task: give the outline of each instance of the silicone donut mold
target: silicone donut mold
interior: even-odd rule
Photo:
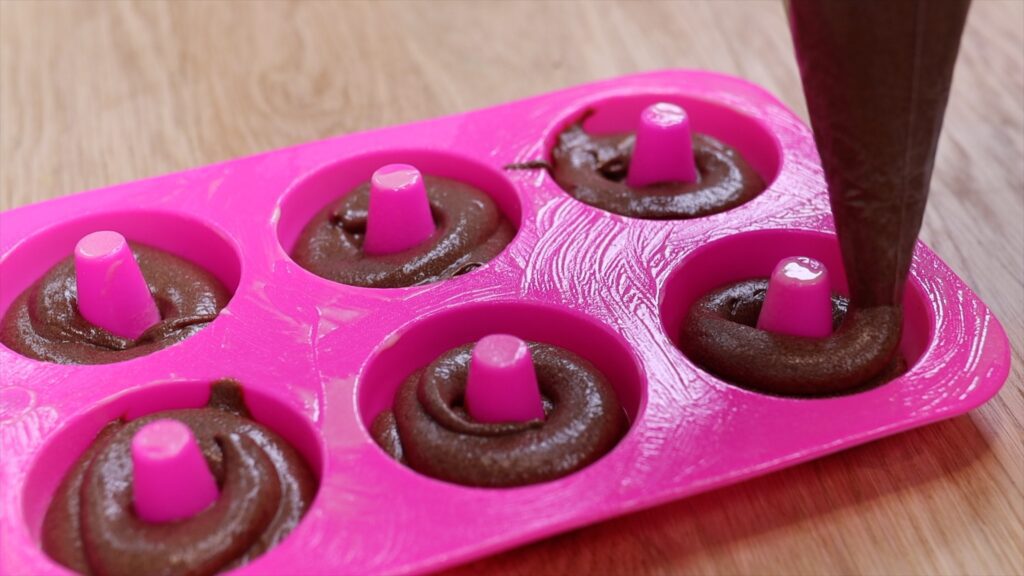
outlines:
[[[917,319],[903,346],[916,360],[904,377],[862,393],[809,401],[758,394],[717,379],[690,363],[673,342],[673,315],[684,308],[685,291],[699,285],[684,272],[703,245],[761,230],[804,230],[827,238],[833,231],[821,171],[810,130],[771,94],[743,80],[707,72],[669,70],[607,80],[475,112],[335,138],[15,209],[0,215],[0,275],[3,295],[16,292],[7,279],[39,275],[20,247],[52,221],[116,211],[174,211],[215,227],[238,249],[234,297],[218,319],[188,341],[135,361],[99,366],[63,366],[32,361],[1,347],[4,447],[0,572],[54,574],[60,571],[39,549],[29,518],[46,497],[38,492],[39,474],[62,472],[46,454],[70,417],[95,409],[133,383],[177,379],[206,382],[228,374],[262,392],[286,398],[322,440],[322,480],[315,506],[287,540],[237,573],[418,573],[436,570],[573,528],[735,482],[967,411],[995,395],[1009,372],[1007,337],[990,311],[934,253],[919,243],[912,269]],[[367,419],[387,403],[397,379],[385,378],[371,358],[411,348],[402,329],[467,304],[522,302],[575,311],[613,333],[636,370],[631,428],[614,449],[587,469],[550,482],[511,489],[468,488],[424,477],[392,462],[366,434]],[[514,241],[486,266],[451,281],[391,290],[362,289],[321,280],[293,263],[287,253],[302,223],[330,197],[303,198],[299,183],[322,168],[378,156],[350,177],[364,180],[380,162],[410,162],[409,151],[441,158],[457,155],[480,169],[482,188],[493,194],[519,229]],[[768,162],[750,158],[757,170],[768,169],[768,188],[756,199],[727,212],[685,221],[648,221],[612,215],[569,198],[543,170],[505,170],[506,166],[543,159],[561,127],[593,103],[617,100],[650,103],[653,97],[681,103],[706,100],[756,120],[773,150]]]

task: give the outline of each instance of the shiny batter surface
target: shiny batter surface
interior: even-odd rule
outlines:
[[[150,415],[128,422],[119,419],[107,425],[62,481],[44,519],[42,538],[43,550],[56,561],[80,574],[125,575],[152,574],[211,574],[241,566],[271,548],[291,532],[308,509],[317,489],[317,480],[299,453],[275,433],[251,420],[243,402],[241,386],[231,380],[214,383],[209,406],[199,409],[173,410]],[[135,516],[132,505],[132,475],[131,442],[136,430],[157,419],[176,419],[191,427],[221,491],[217,502],[189,519],[165,523],[148,523]]]
[[[708,135],[695,133],[692,139],[698,178],[694,183],[670,182],[635,188],[625,183],[636,137],[631,134],[600,136],[592,136],[583,129],[582,122],[577,122],[562,132],[553,151],[551,173],[556,182],[570,195],[587,204],[621,215],[646,219],[683,219],[704,216],[728,210],[751,200],[765,190],[765,183],[735,149]]]
[[[213,275],[192,263],[163,251],[143,245],[132,243],[131,248],[159,309],[161,321],[135,340],[122,338],[92,324],[80,314],[77,304],[77,291],[73,256],[64,259],[14,301],[4,316],[1,337],[5,346],[27,357],[62,364],[99,364],[123,361],[150,353],[176,343],[196,333],[214,319],[230,298],[228,291]]]
[[[613,389],[601,373],[587,361],[564,349],[539,343],[529,343],[538,381],[545,405],[545,419],[521,423],[481,423],[472,419],[462,407],[472,349],[471,344],[448,351],[424,369],[410,376],[398,391],[392,411],[385,411],[375,419],[371,432],[377,443],[396,459],[423,474],[463,485],[493,487],[526,485],[556,479],[580,469],[595,461],[614,447],[625,432],[628,423]]]
[[[354,286],[389,288],[405,287],[433,282],[461,274],[483,265],[499,254],[515,236],[515,229],[492,199],[485,193],[469,185],[452,180],[425,175],[423,177],[436,227],[434,235],[420,245],[400,253],[384,255],[367,255],[362,250],[366,227],[370,188],[369,182],[363,184],[337,202],[330,205],[317,214],[302,231],[291,256],[300,265],[323,278]]]

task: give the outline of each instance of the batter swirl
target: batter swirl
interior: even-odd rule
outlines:
[[[228,380],[215,383],[207,408],[164,411],[128,422],[117,420],[108,424],[63,480],[47,512],[43,527],[43,548],[54,560],[82,574],[128,575],[143,574],[210,574],[244,565],[282,540],[297,524],[310,505],[318,484],[302,457],[281,437],[251,420],[243,402],[241,386]],[[176,522],[146,523],[133,512],[131,439],[140,428],[157,419],[176,419],[190,427],[220,488],[220,497],[207,509],[190,518]]]
[[[291,255],[299,265],[324,278],[353,286],[392,288],[424,284],[459,275],[482,265],[497,256],[513,238],[515,230],[496,204],[487,194],[461,182],[425,175],[423,179],[436,226],[435,234],[420,245],[400,253],[370,256],[363,251],[371,184],[364,183],[339,201],[327,207],[315,216],[302,232]]]
[[[585,467],[612,449],[626,430],[625,415],[611,386],[600,372],[587,361],[566,350],[545,344],[528,343],[544,403],[545,419],[521,423],[483,423],[472,420],[462,405],[473,345],[462,346],[447,352],[424,369],[410,376],[398,391],[393,411],[385,411],[374,420],[372,436],[393,457],[421,473],[440,479],[465,485],[494,487],[523,485],[553,480]]]
[[[636,137],[632,134],[603,136],[592,136],[583,129],[582,120],[562,131],[553,152],[552,177],[567,193],[584,203],[621,215],[646,219],[684,219],[705,216],[728,210],[751,200],[765,189],[764,182],[735,149],[708,135],[695,133],[693,137],[693,148],[698,177],[696,182],[667,182],[635,189],[625,183]]]
[[[230,297],[228,291],[213,275],[194,264],[171,254],[143,245],[132,243],[131,248],[160,312],[161,320],[135,340],[119,337],[91,323],[82,316],[78,309],[74,256],[64,259],[13,302],[3,320],[2,343],[12,350],[30,358],[63,364],[100,364],[123,361],[150,353],[176,343],[196,333],[215,319]]]
[[[823,396],[867,388],[889,380],[905,372],[907,365],[898,351],[902,316],[900,307],[878,307],[848,310],[849,303],[844,297],[833,295],[833,335],[820,339],[804,338],[769,332],[755,328],[768,285],[768,280],[760,279],[740,282],[711,292],[693,305],[684,324],[680,341],[682,350],[695,362],[716,375],[746,387],[768,393],[795,396]]]

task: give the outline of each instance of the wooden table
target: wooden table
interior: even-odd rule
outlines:
[[[764,86],[801,114],[806,113],[782,5],[774,2],[654,3],[203,3],[79,3],[2,1],[0,13],[0,208],[13,206],[344,133],[483,107],[608,76],[665,67],[699,67],[737,74]],[[750,482],[559,536],[476,563],[456,572],[552,573],[871,574],[935,573],[1024,574],[1024,371],[1024,3],[979,1],[973,7],[964,37],[922,237],[980,294],[1008,329],[1014,350],[1012,375],[1001,394],[972,414],[858,448]]]

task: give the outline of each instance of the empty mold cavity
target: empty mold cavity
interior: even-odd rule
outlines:
[[[820,261],[828,269],[832,292],[847,295],[848,289],[837,238],[833,235],[819,232],[796,230],[762,230],[732,235],[701,245],[684,259],[675,269],[665,284],[660,300],[663,327],[677,347],[684,320],[691,307],[697,300],[716,289],[744,280],[768,278],[779,261],[792,256],[804,256]],[[911,275],[904,293],[902,338],[899,349],[910,371],[918,361],[933,340],[934,324],[928,297],[923,288]]]
[[[515,302],[484,302],[452,307],[413,322],[387,338],[371,356],[363,368],[357,384],[357,407],[362,426],[370,436],[373,422],[382,412],[392,409],[398,389],[412,375],[453,349],[477,342],[483,337],[496,334],[508,334],[526,341],[552,345],[569,351],[588,361],[602,373],[612,388],[630,426],[637,420],[646,401],[646,382],[639,364],[626,341],[610,328],[579,312],[546,304]]]
[[[569,114],[555,125],[545,136],[546,161],[554,165],[554,152],[561,134],[581,120],[584,132],[595,137],[631,134],[636,132],[644,109],[656,103],[664,103],[681,107],[686,113],[692,133],[708,135],[735,149],[763,182],[765,190],[770,187],[778,175],[782,164],[782,149],[779,141],[763,121],[726,104],[703,98],[672,93],[645,93],[596,99]],[[732,209],[757,195],[744,193],[742,199],[732,199],[728,207],[711,209],[706,207],[707,198],[693,204],[688,210],[697,210],[700,216]],[[607,170],[597,171],[597,179],[591,182],[604,182],[613,187],[623,186],[626,182],[626,165],[616,166],[614,178]],[[587,184],[582,187],[594,189],[584,197],[575,192],[570,194],[589,204],[602,208],[602,197],[611,196],[610,192],[598,190],[599,184]],[[674,219],[694,216],[680,216],[676,217],[634,214],[610,206],[606,209],[628,216],[656,219]],[[662,196],[679,193],[655,185],[647,195]],[[681,194],[693,199],[695,191]],[[622,164],[617,159],[606,164]],[[643,195],[640,191],[630,196]]]
[[[213,381],[173,381],[153,383],[127,391],[71,418],[47,440],[31,463],[25,482],[23,509],[30,535],[37,542],[42,542],[42,530],[45,516],[59,486],[80,456],[92,445],[100,431],[112,421],[123,419],[127,422],[156,413],[174,410],[204,408],[210,400]],[[295,449],[307,465],[318,487],[321,482],[325,459],[322,439],[310,420],[287,401],[247,385],[243,382],[241,386],[243,401],[254,421],[278,435]],[[279,454],[272,447],[267,453],[274,460],[281,459]]]
[[[222,284],[230,300],[238,286],[241,273],[241,262],[238,249],[227,236],[207,223],[180,214],[157,211],[117,211],[93,214],[68,220],[41,230],[18,243],[0,260],[0,273],[4,280],[0,285],[0,317],[5,316],[14,301],[52,268],[63,260],[72,256],[79,240],[93,232],[109,230],[120,233],[131,243],[142,244],[171,254],[199,266]],[[128,354],[124,357],[105,359],[97,362],[102,363],[129,359],[139,355]],[[149,346],[148,353],[169,344]],[[167,305],[158,300],[157,305],[161,307]]]
[[[474,188],[484,193],[492,199],[511,228],[507,238],[509,242],[520,226],[521,207],[514,187],[500,170],[479,162],[471,157],[453,152],[417,149],[398,149],[370,152],[349,157],[322,167],[296,181],[283,197],[280,203],[277,227],[278,237],[283,250],[294,259],[298,243],[306,227],[328,207],[335,204],[361,186],[367,183],[378,169],[390,165],[399,164],[412,166],[424,176],[448,179]],[[413,250],[365,259],[380,262],[386,260],[392,263],[390,268],[401,267],[401,263],[410,259]],[[363,258],[361,239],[356,242],[358,246],[356,263]],[[440,213],[437,206],[431,206],[436,221]],[[326,278],[331,274],[309,270]],[[427,280],[403,285],[423,284]],[[477,266],[465,266],[466,272]]]

